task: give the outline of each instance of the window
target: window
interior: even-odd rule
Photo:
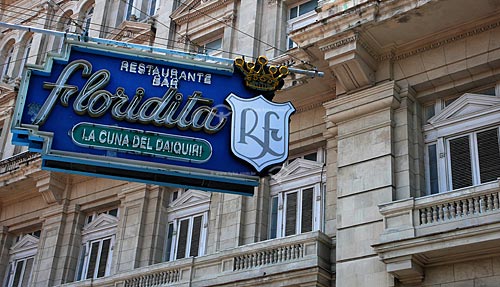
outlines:
[[[103,276],[109,275],[110,266],[112,251],[111,253],[111,248],[114,242],[113,243],[114,236],[112,237],[107,237],[95,240],[88,241],[85,245],[84,250],[85,254],[85,258],[84,263],[82,267],[82,273],[80,279],[87,279],[105,277]]]
[[[2,79],[6,76],[8,76],[10,67],[11,67],[11,63],[13,62],[14,48],[14,44],[13,44],[8,48],[7,49],[7,53],[5,54],[2,72],[1,77],[2,75]]]
[[[8,273],[5,279],[5,286],[12,287],[30,286],[30,280],[33,268],[34,260],[37,252],[40,230],[35,232],[22,234],[16,237],[16,243],[12,247],[10,253],[9,268]]]
[[[21,61],[21,65],[20,67],[18,76],[21,77],[25,66],[29,57],[33,41],[33,37],[32,39],[31,37],[24,48],[24,52],[23,57]]]
[[[157,1],[155,0],[152,0],[148,1],[149,8],[148,6],[149,17],[150,16],[152,16],[156,14],[157,6]]]
[[[89,33],[91,22],[94,10],[94,6],[91,6],[86,12],[83,19],[83,24],[84,32],[85,32]]]
[[[94,279],[110,275],[113,248],[114,244],[119,212],[117,207],[97,212],[92,212],[88,214],[82,232],[82,246],[76,280]]]
[[[500,158],[499,135],[499,127],[456,137],[447,140],[447,149],[449,154],[448,161],[448,165],[450,170],[449,175],[452,189],[456,189],[493,181],[500,177]]]
[[[289,19],[293,19],[306,14],[307,13],[315,10],[317,6],[318,2],[317,0],[311,0],[298,5],[289,9]]]
[[[425,151],[425,173],[427,194],[433,194],[482,184],[497,180],[500,176],[500,97],[487,95],[473,94],[466,94],[458,98],[455,98],[443,109],[429,120],[429,124],[424,126],[424,137],[426,142]]]
[[[269,239],[274,238],[288,236],[307,232],[315,230],[321,230],[323,211],[323,201],[324,185],[321,183],[326,180],[324,173],[324,163],[317,161],[317,157],[312,156],[314,153],[307,153],[308,157],[312,159],[297,158],[272,177],[271,184],[271,192],[269,224]]]
[[[205,245],[203,244],[206,240],[206,228],[204,227],[207,223],[207,219],[205,214],[200,214],[175,220],[174,222],[169,222],[167,233],[166,255],[165,257],[166,261],[170,261],[190,257],[195,257],[204,254]]]
[[[126,7],[125,20],[130,20],[132,16],[134,11],[133,12],[134,4],[134,0],[130,0],[126,1]],[[136,16],[135,14],[134,16]]]
[[[303,27],[316,21],[317,17],[315,10],[318,4],[318,0],[309,0],[311,1],[299,2],[296,6],[291,6],[288,12],[287,29],[287,35],[293,31],[299,28]],[[287,36],[287,49],[291,49],[297,47],[297,43],[293,42],[291,38]]]
[[[164,261],[171,261],[179,259],[204,255],[206,246],[208,219],[208,212],[210,199],[210,195],[206,192],[188,189],[183,192],[177,191],[171,193],[172,195],[176,194],[177,196],[171,203],[167,210],[168,214],[168,222],[165,240],[165,244]]]
[[[57,29],[60,31],[66,32],[67,33],[71,32],[71,25],[72,23],[71,14],[66,14],[60,18]],[[64,39],[60,38],[61,37],[56,37],[55,39],[55,43],[54,47],[57,47],[58,53],[62,53],[62,48],[64,44]]]
[[[213,40],[206,43],[198,47],[198,53],[205,54],[213,56],[220,56],[222,53],[222,38],[218,38],[218,39]]]

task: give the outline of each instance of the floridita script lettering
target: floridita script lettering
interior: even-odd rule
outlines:
[[[44,124],[58,100],[65,107],[69,106],[70,98],[76,95],[73,105],[74,112],[80,115],[87,114],[93,118],[101,117],[109,111],[114,119],[166,127],[171,128],[176,127],[182,130],[190,129],[196,131],[202,130],[208,133],[215,133],[222,129],[226,122],[226,118],[217,115],[218,111],[216,107],[211,107],[213,100],[208,98],[203,98],[201,92],[194,91],[187,99],[186,103],[182,106],[183,95],[177,92],[176,88],[170,87],[162,97],[152,97],[142,101],[146,91],[142,88],[137,88],[131,100],[122,87],[118,87],[114,94],[104,89],[110,81],[110,71],[102,69],[92,73],[92,64],[85,60],[75,60],[67,65],[63,70],[55,83],[44,82],[43,88],[52,90],[33,120],[33,124],[38,125]],[[82,77],[87,79],[81,90],[76,86],[67,83],[68,78],[81,69]]]

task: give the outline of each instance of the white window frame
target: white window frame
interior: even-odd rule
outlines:
[[[202,42],[204,44],[200,44],[198,48],[197,52],[201,54],[205,54],[216,57],[221,57],[223,52],[223,47],[224,43],[222,34],[221,36],[214,37]],[[207,45],[215,42],[220,40],[221,44],[220,43],[220,48],[207,50]]]
[[[201,256],[205,254],[206,242],[207,236],[208,214],[208,210],[206,212],[185,217],[181,218],[177,218],[173,221],[168,224],[173,223],[173,227],[172,242],[170,252],[170,258],[165,258],[166,261],[171,261],[178,260],[190,257],[192,237],[194,218],[202,216],[199,244],[197,256]],[[187,220],[189,221],[188,226],[188,234],[187,236],[185,253],[182,258],[177,258],[178,253],[178,249],[180,236],[178,236],[180,230],[181,222]]]
[[[193,225],[195,217],[202,216],[198,256],[205,255],[207,238],[208,236],[208,216],[210,200],[210,195],[203,191],[189,189],[181,192],[177,190],[180,194],[177,199],[171,202],[167,210],[167,222],[163,258],[164,261],[172,261],[177,260],[177,255],[179,239],[178,233],[180,228],[181,221],[185,220],[189,220],[187,241],[186,244],[185,258],[189,257],[191,245]],[[173,229],[170,250],[170,257],[167,259],[167,251],[168,247],[167,243],[169,235],[168,232],[169,224],[173,224]]]
[[[303,191],[308,189],[313,188],[313,195],[312,212],[313,214],[312,231],[323,230],[324,214],[324,199],[325,193],[324,184],[326,180],[325,164],[319,161],[324,159],[324,154],[323,149],[318,149],[318,161],[307,160],[299,157],[294,160],[282,168],[277,174],[273,176],[270,182],[270,199],[268,229],[268,237],[272,238],[271,234],[272,226],[272,207],[273,198],[278,198],[278,206],[276,223],[276,238],[285,237],[286,225],[286,211],[287,205],[286,200],[286,196],[297,191],[297,209],[295,215],[296,219],[295,234],[302,234],[302,215]],[[300,169],[300,173],[295,171]]]
[[[109,276],[111,268],[111,264],[113,252],[114,243],[115,239],[115,235],[111,235],[113,236],[109,236],[97,239],[93,239],[86,242],[83,246],[85,253],[80,280],[95,279],[104,277]],[[108,257],[106,260],[106,265],[105,272],[104,276],[97,277],[99,268],[99,263],[101,258],[102,252],[103,242],[106,240],[110,240],[110,244],[108,253]],[[99,244],[98,248],[98,252],[95,263],[94,272],[90,278],[87,278],[89,265],[90,261],[90,256],[91,248],[94,243],[98,243]]]
[[[457,189],[452,186],[451,158],[449,141],[460,137],[469,136],[469,142],[471,155],[472,175],[472,186],[476,186],[484,183],[480,182],[477,142],[476,137],[477,133],[497,127],[500,128],[500,95],[494,96],[468,93],[457,98],[445,108],[443,100],[436,100],[436,115],[427,121],[429,124],[424,125],[423,129],[424,133],[424,158],[426,191],[425,195],[431,195],[430,178],[430,172],[428,146],[434,144],[436,145],[438,185],[438,193],[448,192]],[[463,110],[467,111],[462,114],[456,114]],[[438,111],[438,107],[444,107],[443,109]],[[469,111],[464,107],[470,107],[471,111]]]
[[[451,191],[458,188],[453,187],[453,180],[451,166],[450,141],[457,138],[468,137],[469,145],[469,149],[471,164],[471,170],[472,186],[483,184],[488,182],[482,182],[480,174],[479,161],[479,154],[477,140],[477,134],[484,131],[491,130],[496,128],[499,135],[500,135],[500,126],[492,127],[476,130],[473,132],[466,133],[446,138],[446,149],[448,156],[446,157],[446,161],[448,181],[448,187]]]
[[[21,77],[24,70],[24,68],[27,62],[30,55],[30,51],[32,46],[33,41],[33,37],[31,37],[26,41],[26,45],[24,49],[23,58],[21,59],[21,63],[19,69],[18,77]]]
[[[116,232],[119,219],[120,209],[117,209],[117,216],[111,215],[108,212],[117,208],[109,208],[104,210],[91,212],[85,218],[85,223],[82,232],[82,248],[75,276],[75,281],[87,280],[88,269],[90,260],[90,255],[92,243],[99,242],[99,248],[94,273],[91,278],[96,279],[102,248],[102,241],[109,239],[110,243],[108,255],[106,262],[105,275],[98,278],[109,276],[111,270],[114,246],[116,238]]]
[[[287,29],[286,46],[287,50],[297,47],[296,43],[292,41],[288,35],[293,31],[303,27],[316,21],[317,19],[317,12],[314,10],[308,12],[304,14],[299,16],[300,10],[300,6],[304,4],[314,0],[304,0],[306,1],[301,1],[293,4],[288,7],[287,12]],[[297,8],[297,16],[291,19],[291,11],[293,8]]]
[[[28,276],[27,281],[29,283],[31,279],[32,274],[35,264],[35,257],[37,253],[39,240],[40,239],[32,235],[35,233],[29,233],[18,236],[19,240],[12,247],[10,251],[9,265],[6,276],[5,281],[5,286],[10,287],[14,287],[13,283],[18,262],[25,261],[22,268],[23,268],[21,278],[24,278],[25,274],[26,263],[29,259],[33,259],[33,264],[31,268],[31,272]],[[23,279],[21,279],[16,287],[21,286]]]
[[[284,192],[279,192],[277,196],[278,198],[278,207],[277,222],[276,237],[278,238],[285,237],[286,227],[286,221],[285,216],[287,212],[287,195],[294,193],[297,193],[297,206],[295,212],[295,217],[296,221],[295,228],[295,233],[291,235],[302,234],[302,221],[303,191],[308,189],[313,188],[313,197],[312,212],[313,216],[312,229],[311,231],[320,230],[321,214],[317,211],[321,210],[321,203],[323,202],[318,199],[322,198],[321,193],[321,187],[320,182],[316,184],[300,188],[295,190],[291,190]]]
[[[9,76],[9,70],[10,70],[12,65],[11,64],[13,60],[15,47],[15,44],[13,44],[9,47],[8,48],[7,52],[5,55],[5,60],[3,64],[3,68],[1,76],[2,80],[5,76]]]

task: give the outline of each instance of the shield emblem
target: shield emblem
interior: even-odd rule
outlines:
[[[239,158],[249,163],[259,172],[271,165],[282,162],[288,157],[289,127],[289,119],[295,109],[290,102],[284,103],[274,103],[267,100],[262,95],[249,99],[243,99],[232,93],[226,99],[232,109],[231,134],[231,148],[233,153]]]

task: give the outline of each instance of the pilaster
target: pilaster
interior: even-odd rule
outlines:
[[[399,87],[393,82],[387,82],[347,95],[340,96],[324,105],[327,111],[327,125],[329,129],[328,134],[334,134],[337,130],[336,143],[337,152],[336,165],[337,176],[336,181],[337,212],[336,216],[337,234],[336,267],[338,287],[347,286],[391,286],[391,277],[385,271],[385,267],[371,246],[378,241],[383,229],[383,222],[382,217],[378,210],[378,204],[392,201],[394,197],[394,109],[400,106]],[[335,140],[330,140],[328,145],[330,149],[335,149]],[[365,272],[353,274],[352,270],[365,270]],[[334,158],[330,158],[330,164],[333,164]]]
[[[10,248],[12,245],[13,240],[12,236],[8,233],[8,228],[5,226],[0,226],[0,282],[5,282],[5,276],[7,273],[7,268],[9,268],[9,259],[10,255],[9,252]]]
[[[79,212],[80,210],[78,205],[69,206],[65,201],[62,205],[55,205],[45,211],[42,215],[43,223],[37,257],[32,276],[32,283],[36,286],[54,286],[65,282],[72,281],[76,267],[79,247],[81,243],[80,235]]]
[[[143,237],[145,228],[144,223],[146,214],[148,185],[141,183],[130,183],[124,186],[119,196],[121,200],[119,225],[117,229],[115,249],[113,255],[113,259],[115,271],[114,273],[118,273],[132,270],[140,266],[141,256],[141,244],[145,238]]]

